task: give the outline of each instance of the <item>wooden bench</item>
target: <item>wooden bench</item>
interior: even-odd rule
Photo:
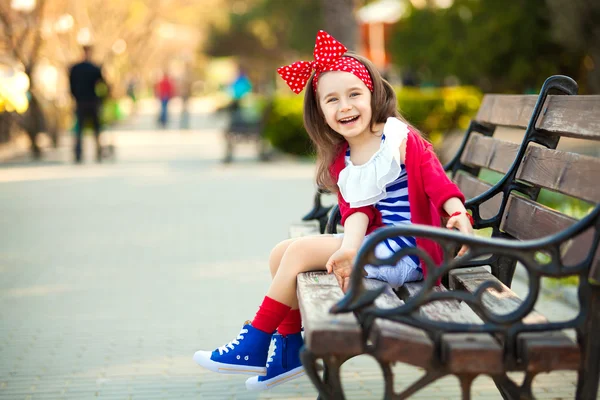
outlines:
[[[594,342],[592,333],[600,327],[600,266],[594,257],[600,240],[600,187],[596,182],[600,167],[600,160],[579,154],[555,150],[561,136],[600,142],[600,96],[575,96],[577,85],[567,77],[551,77],[545,84],[539,97],[487,95],[455,159],[448,165],[449,171],[468,198],[467,208],[473,212],[476,228],[492,228],[492,238],[468,237],[452,231],[420,226],[385,227],[379,230],[359,251],[348,294],[344,296],[333,277],[321,272],[302,274],[298,276],[298,293],[305,331],[305,347],[301,355],[307,372],[323,399],[344,398],[339,372],[342,364],[354,355],[371,354],[382,365],[385,381],[385,398],[406,398],[439,378],[451,374],[459,378],[464,399],[470,398],[471,382],[480,374],[490,374],[504,399],[533,398],[531,384],[537,373],[558,370],[578,370],[579,376],[576,399],[595,399],[598,387],[600,344]],[[403,235],[427,237],[441,244],[445,252],[444,262],[432,271],[424,282],[406,284],[395,294],[387,284],[364,279],[361,272],[365,264],[392,264],[410,252],[405,250],[386,260],[379,260],[372,254],[376,244],[385,238]],[[562,322],[550,322],[533,308],[539,294],[541,277],[562,277],[568,275],[578,276],[581,307],[576,318]],[[536,202],[541,187],[592,203],[594,209],[579,222]],[[390,367],[396,361],[423,368],[426,374],[399,394],[394,392],[394,378]],[[523,300],[509,289],[517,260],[529,273],[529,295]],[[521,145],[496,139],[507,128],[524,130]],[[504,174],[496,185],[486,185],[477,178],[482,168]],[[464,243],[470,246],[469,253],[459,259],[454,259],[455,249]],[[525,371],[525,381],[516,384],[507,374],[512,371]],[[326,367],[322,377],[315,366],[319,358]],[[436,286],[435,281],[447,275],[448,286]],[[564,329],[575,331],[578,343],[570,339]],[[555,92],[572,96],[549,95]]]

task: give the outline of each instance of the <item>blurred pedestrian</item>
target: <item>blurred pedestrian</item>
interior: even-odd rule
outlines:
[[[83,129],[87,121],[91,121],[94,131],[96,146],[96,160],[100,163],[102,156],[102,151],[100,141],[100,137],[101,125],[99,116],[102,100],[98,88],[99,84],[104,84],[106,93],[108,88],[102,74],[101,68],[91,61],[92,47],[88,45],[83,46],[83,60],[70,68],[69,75],[70,90],[76,104],[76,142],[74,150],[75,161],[79,163],[82,159],[82,137]]]
[[[237,111],[240,107],[240,101],[252,91],[252,84],[250,80],[244,70],[240,68],[237,76],[230,86],[229,89],[233,102],[232,106],[232,110]]]
[[[163,128],[165,128],[167,124],[168,120],[168,104],[171,99],[174,95],[174,85],[172,81],[167,72],[163,72],[161,79],[156,83],[155,88],[155,96],[159,99],[160,103],[160,111],[158,121],[159,125]]]
[[[231,162],[233,158],[234,136],[237,134],[248,132],[248,121],[245,120],[244,115],[242,111],[241,104],[242,99],[252,92],[252,84],[250,80],[243,69],[239,68],[237,76],[229,86],[228,91],[232,99],[232,100],[228,107],[230,115],[229,127],[225,133],[226,143],[226,153],[223,162],[227,163]]]
[[[135,77],[131,77],[128,81],[126,91],[128,97],[130,98],[131,102],[131,108],[133,114],[137,111],[137,98],[136,93],[137,81]]]

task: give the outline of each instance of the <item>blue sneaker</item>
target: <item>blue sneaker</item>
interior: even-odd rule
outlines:
[[[214,372],[229,374],[248,374],[252,375],[257,374],[262,375],[266,374],[266,363],[270,342],[272,335],[259,330],[251,326],[250,321],[246,321],[238,336],[231,342],[212,351],[198,351],[194,354],[193,358],[196,363]]]
[[[277,333],[273,336],[273,352],[267,361],[266,368],[266,376],[256,376],[249,378],[246,382],[246,388],[249,390],[263,390],[270,389],[274,387],[305,375],[305,371],[298,356],[303,343],[303,339],[301,333],[294,334],[284,337]]]

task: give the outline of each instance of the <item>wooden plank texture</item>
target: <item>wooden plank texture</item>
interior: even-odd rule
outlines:
[[[600,175],[600,159],[593,157],[563,151],[553,150],[535,146],[529,146],[524,159],[519,168],[516,178],[541,187],[549,189],[587,201],[600,204],[600,186],[598,182]]]
[[[442,360],[449,368],[452,373],[459,374],[465,373],[472,374],[497,374],[502,373],[504,369],[503,362],[503,350],[496,340],[490,334],[458,333],[451,334],[445,333],[442,339]]]
[[[518,239],[523,240],[535,239],[550,235],[565,229],[572,225],[576,220],[561,213],[526,198],[510,195],[507,204],[506,209],[501,222],[500,229]]]
[[[538,129],[544,130],[549,133],[568,137],[583,138],[597,141],[600,140],[600,95],[593,95],[563,96],[558,95],[549,97],[546,103],[546,110],[537,125]]]
[[[434,321],[445,321],[469,324],[481,324],[482,322],[473,312],[458,301],[450,300],[436,301],[420,307],[419,311],[421,316]],[[399,288],[397,292],[402,300],[407,301],[411,298],[416,296],[423,288],[423,281],[419,282],[410,282]],[[444,292],[448,290],[442,285],[433,287],[433,292]]]
[[[487,137],[480,134],[473,134],[470,138],[464,152],[461,157],[461,161],[466,165],[478,167],[483,167],[504,174],[508,171],[513,162],[516,157],[520,144],[499,140],[492,137]]]
[[[432,364],[434,356],[434,345],[427,334],[422,330],[400,323],[382,319],[376,319],[371,332],[369,338],[373,346],[373,355],[379,360],[385,362],[401,362],[425,368]],[[375,304],[381,308],[395,308],[405,303],[398,298],[396,294],[388,284],[370,279],[365,279],[365,286],[370,289],[382,286],[386,286],[386,290],[375,300]]]
[[[496,340],[490,334],[480,333],[469,333],[455,334],[443,333],[441,340],[441,361],[449,367],[452,373],[468,373],[473,374],[488,373],[500,373],[503,369],[503,350]],[[458,301],[449,300],[430,303],[420,308],[420,315],[431,320],[470,324],[482,324],[481,320],[470,308]],[[414,282],[403,285],[400,292],[405,300],[415,296],[422,290],[422,282]],[[443,292],[448,291],[442,284],[433,288],[433,292]]]
[[[500,228],[505,232],[520,240],[525,240],[538,239],[558,232],[566,229],[575,223],[576,220],[559,212],[525,198],[511,195],[508,200],[506,209],[502,219]],[[592,248],[594,233],[593,229],[588,229],[564,244],[561,248],[561,255],[563,262],[566,266],[571,266],[583,261]]]
[[[455,181],[467,200],[472,198],[486,191],[493,186],[473,176],[463,172],[459,172],[455,177]],[[480,214],[482,218],[490,218],[496,215],[502,203],[502,194],[500,193],[484,203],[480,205]]]
[[[305,333],[305,345],[316,355],[355,355],[363,353],[361,330],[356,318],[352,313],[338,314],[329,313],[330,308],[342,298],[343,294],[334,276],[323,271],[300,273],[297,279],[298,286],[297,291]]]
[[[475,118],[476,121],[486,124],[508,126],[513,127],[526,128],[531,117],[533,109],[537,100],[537,96],[533,95],[524,96],[518,95],[485,95]]]
[[[554,95],[548,97],[545,106],[545,111],[537,122],[537,128],[550,134],[570,137],[600,140],[600,95],[582,96],[568,96]],[[537,98],[535,95],[485,95],[475,120],[484,124],[526,128],[532,115]]]
[[[518,356],[524,363],[528,370],[539,372],[557,369],[577,369],[580,355],[577,344],[562,332],[529,333],[518,335]],[[515,310],[522,304],[522,300],[510,289],[504,285],[483,267],[475,267],[455,270],[450,271],[450,287],[455,290],[465,290],[472,293],[484,282],[492,280],[502,286],[503,291],[499,293],[493,290],[487,290],[483,297],[483,305],[497,315],[503,315]],[[542,324],[549,321],[543,315],[534,310],[522,320],[527,324]]]

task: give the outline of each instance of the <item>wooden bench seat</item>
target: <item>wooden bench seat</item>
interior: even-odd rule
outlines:
[[[297,281],[297,291],[305,332],[305,345],[317,356],[331,354],[335,355],[352,356],[364,353],[364,347],[361,328],[355,316],[351,314],[340,314],[334,315],[329,312],[332,306],[342,298],[343,294],[334,276],[323,271],[300,274]]]
[[[575,341],[561,331],[545,332],[524,333],[517,335],[517,342],[513,350],[516,363],[514,369],[525,368],[530,372],[536,373],[557,370],[577,370],[580,360],[580,351]],[[463,290],[473,293],[485,282],[494,281],[502,288],[502,292],[497,292],[489,289],[482,298],[483,305],[494,314],[505,315],[514,311],[523,304],[523,300],[509,288],[502,283],[483,267],[476,267],[450,271],[450,286],[452,290]],[[548,322],[547,318],[538,312],[534,310],[523,318],[522,322],[526,324],[542,324]],[[497,335],[496,339],[503,344],[505,338]]]

